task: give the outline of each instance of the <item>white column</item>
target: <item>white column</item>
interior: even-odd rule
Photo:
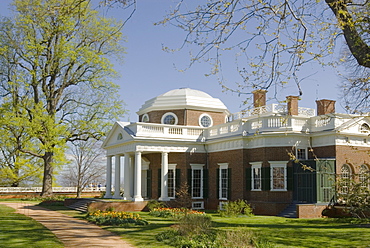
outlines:
[[[162,155],[162,167],[161,172],[162,170],[161,177],[161,195],[159,199],[161,201],[167,201],[171,200],[168,197],[168,154],[167,152],[163,152]]]
[[[120,160],[121,156],[119,155],[115,155],[115,177],[114,190],[114,194],[113,198],[117,199],[120,198],[121,198],[120,193]]]
[[[144,200],[141,195],[141,152],[135,152],[135,176],[134,195],[134,201],[142,201]]]
[[[112,182],[112,156],[107,156],[106,171],[106,192],[104,198],[112,198],[111,186]]]
[[[129,154],[125,152],[124,156],[125,160],[124,161],[124,196],[123,196],[125,200],[132,200],[131,187],[133,179],[131,171],[131,158]]]

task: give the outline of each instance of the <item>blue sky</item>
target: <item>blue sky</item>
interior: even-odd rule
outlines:
[[[123,64],[116,63],[115,67],[122,77],[114,81],[121,87],[120,92],[122,100],[126,103],[125,107],[129,112],[121,120],[126,121],[138,121],[136,113],[145,101],[175,88],[187,87],[203,91],[222,100],[232,113],[240,111],[246,107],[241,104],[245,96],[229,92],[223,92],[216,76],[205,76],[210,70],[210,65],[205,63],[196,64],[184,72],[180,72],[174,68],[184,69],[189,61],[189,54],[185,51],[171,54],[162,51],[162,45],[174,48],[179,47],[185,35],[183,31],[170,26],[156,26],[152,23],[158,22],[175,4],[175,0],[138,0],[136,12],[123,29],[123,33],[127,41],[122,44],[126,47],[126,54],[123,54]],[[308,78],[304,79],[302,83],[303,95],[299,105],[303,107],[316,108],[315,99],[326,99],[337,100],[336,108],[337,112],[345,112],[338,101],[340,93],[336,85],[341,81],[334,68],[322,68],[316,65],[308,65],[302,69],[304,75],[313,75]],[[234,82],[240,82],[241,78],[236,74],[234,64],[222,69],[228,71],[228,86],[233,87]],[[298,95],[295,87],[291,86],[279,91],[278,98],[283,101],[287,95]],[[124,18],[129,13],[117,8],[109,11],[106,15],[120,19]],[[7,0],[0,0],[0,15],[9,15],[8,5],[13,1]],[[272,97],[272,92],[268,92],[268,96]]]

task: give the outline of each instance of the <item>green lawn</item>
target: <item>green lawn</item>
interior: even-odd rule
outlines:
[[[370,248],[370,225],[351,224],[351,219],[289,219],[278,217],[262,216],[231,218],[223,218],[215,213],[211,213],[212,218],[215,229],[225,230],[228,229],[244,229],[253,232],[260,237],[270,242],[273,247],[323,247],[327,248],[334,247],[343,247]],[[53,239],[55,243],[54,247],[63,247],[56,240],[52,234],[36,223],[24,216],[15,214],[8,207],[5,214],[2,207],[0,210],[0,244],[3,244],[3,240],[10,240],[5,247],[26,247],[23,245],[33,243],[37,241],[42,243],[38,246],[33,247],[51,247],[46,244],[43,246],[42,241]],[[102,228],[116,233],[126,240],[138,247],[158,247],[162,248],[169,247],[158,242],[155,238],[156,234],[172,228],[171,226],[177,223],[173,220],[150,216],[146,211],[139,214],[150,223],[146,226],[124,227],[119,227],[107,226]],[[77,218],[82,218],[83,214],[77,211],[67,209],[63,206],[43,206]]]
[[[56,238],[54,234],[47,229],[42,225],[30,218],[24,215],[15,213],[15,209],[0,204],[0,247],[12,248],[13,247],[35,247],[40,248],[47,247],[51,247],[55,248],[64,247],[62,243]]]

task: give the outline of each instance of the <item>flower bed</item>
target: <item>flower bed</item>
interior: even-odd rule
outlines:
[[[110,211],[104,211],[98,210],[93,212],[89,212],[86,216],[87,220],[94,223],[98,225],[115,225],[119,226],[126,225],[146,225],[149,223],[148,222],[142,219],[139,214],[134,213]]]
[[[191,210],[184,208],[154,208],[154,209],[150,211],[150,215],[158,217],[169,218],[179,219],[185,215],[190,214],[203,215],[206,213],[193,210]]]

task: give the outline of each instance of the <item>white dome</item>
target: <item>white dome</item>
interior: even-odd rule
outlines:
[[[217,112],[223,112],[229,115],[229,112],[224,104],[218,98],[214,98],[208,94],[201,91],[188,88],[181,88],[169,91],[163,94],[149,100],[144,103],[137,113],[139,115],[152,111],[161,110],[188,109]]]

